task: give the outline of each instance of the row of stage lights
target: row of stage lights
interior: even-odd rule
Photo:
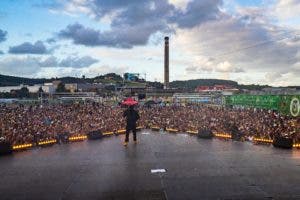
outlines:
[[[28,149],[34,146],[33,145],[33,144],[28,143],[30,144],[25,144],[15,145],[11,148],[14,150],[19,150]],[[69,142],[83,141],[87,139],[87,135],[79,135],[77,136],[69,137]],[[225,133],[214,133],[214,136],[218,138],[227,139],[232,139],[232,138],[231,134]],[[57,140],[53,139],[54,140],[49,140],[38,142],[39,147],[40,146],[49,145],[57,143]],[[115,132],[105,132],[101,134],[104,136],[114,135],[115,133],[120,134],[125,134],[126,130],[124,129],[120,129],[122,130],[118,130]],[[269,139],[261,138],[254,138],[253,141],[261,143],[273,143],[273,140]],[[179,130],[171,128],[166,128],[166,132],[167,131],[171,133],[177,133],[180,131]],[[185,132],[191,134],[198,134],[198,131],[193,130],[189,130]],[[153,126],[149,128],[156,131],[162,130],[160,129],[162,128],[155,126]],[[300,143],[297,143],[292,145],[295,148],[300,148]],[[143,129],[143,127],[137,127],[138,131],[139,130]]]
[[[87,139],[87,136],[85,135],[81,135],[79,136],[69,137],[69,141],[82,141]]]
[[[252,140],[256,142],[269,143],[273,143],[273,140],[271,139],[259,138],[255,138]]]
[[[57,142],[57,140],[53,139],[55,140],[51,140],[39,142],[38,143],[39,146],[46,145],[53,144]]]
[[[296,148],[300,148],[300,143],[297,143],[292,145],[294,146],[292,147]]]
[[[231,134],[223,133],[214,133],[214,136],[217,137],[227,139],[231,139],[232,138]]]

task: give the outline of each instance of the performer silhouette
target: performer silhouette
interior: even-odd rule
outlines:
[[[135,109],[134,111],[134,106],[129,106],[129,108],[128,109],[124,111],[123,116],[124,118],[125,116],[127,124],[126,127],[126,135],[125,139],[124,146],[128,146],[127,145],[129,141],[129,134],[131,130],[133,133],[133,140],[135,144],[137,143],[136,132],[136,123],[137,121],[140,117],[137,111]]]

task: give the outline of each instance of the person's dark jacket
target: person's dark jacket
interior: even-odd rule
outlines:
[[[128,108],[128,109],[124,111],[123,116],[124,118],[125,116],[127,124],[126,129],[131,129],[136,128],[136,123],[137,121],[140,117],[137,111],[135,110],[132,107]]]

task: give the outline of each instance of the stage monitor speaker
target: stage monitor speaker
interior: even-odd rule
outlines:
[[[198,131],[198,138],[210,139],[213,138],[213,134],[211,130],[207,129],[202,129]]]
[[[243,140],[243,136],[241,132],[240,131],[236,129],[237,130],[232,130],[231,132],[231,136],[232,140],[238,141],[242,141]]]
[[[10,143],[6,142],[0,142],[0,155],[3,155],[10,154],[14,151],[12,151],[12,147]]]
[[[291,149],[293,146],[293,139],[291,138],[279,137],[275,137],[273,141],[273,146],[278,148],[282,148]]]
[[[90,140],[94,140],[101,139],[103,136],[101,131],[99,130],[95,130],[97,131],[92,131],[87,134],[87,138]]]

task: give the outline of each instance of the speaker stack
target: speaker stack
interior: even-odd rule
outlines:
[[[0,142],[0,155],[3,155],[10,154],[14,151],[12,151],[12,147],[10,143],[6,142]]]
[[[87,138],[90,140],[93,140],[102,139],[103,135],[101,131],[99,130],[95,130],[97,131],[92,131],[87,134]]]
[[[198,131],[198,138],[209,139],[213,138],[213,134],[211,130],[207,129],[202,129]]]
[[[292,138],[280,137],[275,137],[273,141],[273,146],[279,148],[291,149],[293,146],[293,140]]]

